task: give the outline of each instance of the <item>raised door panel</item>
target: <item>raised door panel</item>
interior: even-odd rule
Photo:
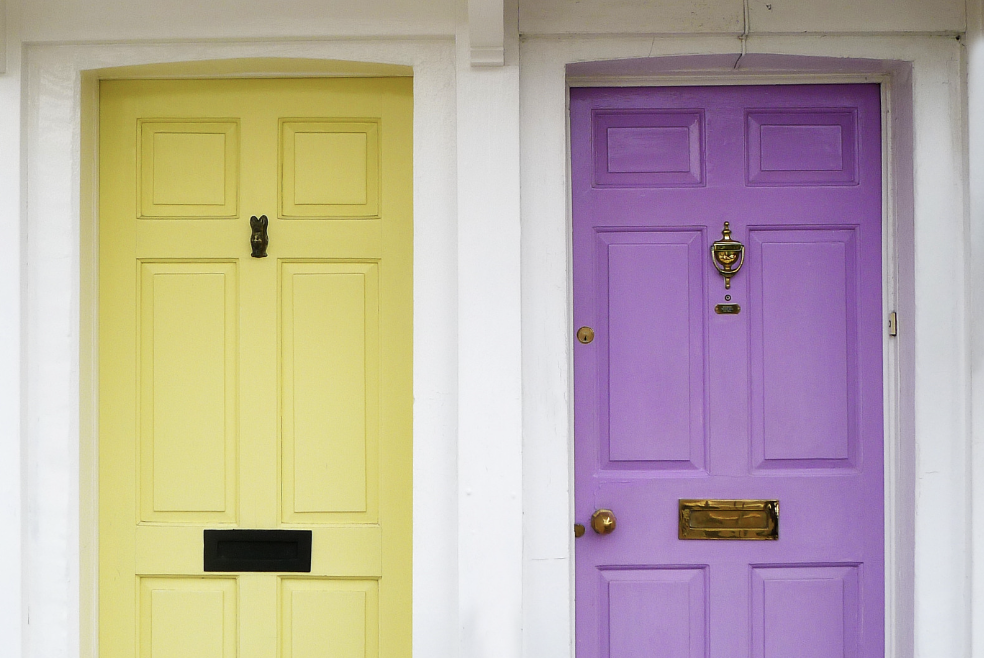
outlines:
[[[804,186],[857,185],[859,181],[857,111],[853,109],[812,109],[754,110],[746,113],[747,185],[752,186]]]
[[[139,658],[237,658],[238,615],[237,582],[234,578],[155,578],[139,578]]]
[[[858,466],[858,339],[857,242],[854,228],[805,227],[794,229],[751,229],[749,251],[751,346],[752,452],[755,469],[795,468],[853,468]]]
[[[752,658],[784,658],[790,656],[798,658],[858,658],[861,623],[859,601],[859,567],[853,565],[826,565],[754,567],[752,571]]]
[[[701,186],[705,183],[704,160],[704,115],[702,111],[655,111],[595,111],[592,116],[594,173],[594,184],[599,187],[688,187]]]
[[[228,522],[237,519],[237,441],[238,340],[237,271],[235,262],[142,262],[139,266],[139,371],[140,393],[139,422],[141,520],[160,522]]]
[[[289,523],[346,522],[375,522],[378,505],[378,296],[378,269],[375,263],[285,262],[281,265],[282,417],[283,520]]]
[[[239,170],[239,120],[231,119],[222,121],[221,120],[139,120],[138,194],[140,216],[149,219],[176,218],[235,218],[238,214]]]
[[[603,323],[598,334],[596,352],[602,361],[599,388],[604,434],[608,439],[602,450],[606,469],[703,469],[706,442],[704,415],[704,334],[702,257],[703,236],[700,230],[677,231],[673,230],[612,230],[597,233],[600,265],[598,292],[603,296]]]
[[[375,121],[319,120],[281,120],[281,181],[280,200],[281,216],[287,219],[373,218],[379,216],[380,179],[378,125]]]
[[[305,579],[284,578],[281,582],[281,616],[280,629],[282,658],[374,658],[379,655],[378,638],[378,587],[376,581],[361,580]]]
[[[651,568],[602,571],[607,583],[608,615],[608,647],[607,658],[635,658],[639,656],[665,656],[675,658],[706,658],[706,574],[703,568]]]

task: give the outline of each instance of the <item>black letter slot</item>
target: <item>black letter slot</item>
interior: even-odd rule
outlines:
[[[204,572],[311,572],[312,531],[308,530],[226,530],[204,529]]]

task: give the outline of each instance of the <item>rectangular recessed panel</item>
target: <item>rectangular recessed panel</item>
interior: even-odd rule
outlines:
[[[378,272],[375,263],[303,263],[285,262],[281,271],[282,286],[283,448],[284,515],[286,520],[312,520],[319,515],[347,515],[353,520],[367,521],[375,508],[378,377]]]
[[[762,468],[783,468],[849,467],[856,464],[858,387],[857,362],[857,266],[855,230],[842,228],[825,230],[751,230],[749,266],[752,270],[752,363],[753,463]]]
[[[705,571],[701,568],[654,568],[650,569],[614,570],[602,572],[607,582],[609,658],[636,658],[640,656],[666,656],[676,658],[705,658],[706,628],[706,594]]]
[[[752,567],[752,658],[767,658],[793,656],[797,658],[858,658],[861,624],[859,600],[859,568],[855,565],[789,566],[785,567]]]
[[[236,265],[222,262],[192,263],[143,262],[140,266],[140,390],[141,518],[146,521],[230,521],[235,515],[236,454],[237,317]]]
[[[147,218],[229,218],[237,216],[239,173],[239,125],[237,121],[140,121],[139,204],[141,216]]]
[[[596,110],[593,114],[594,181],[597,187],[690,187],[704,185],[703,145],[703,112],[698,110],[673,111],[609,110]]]
[[[746,112],[746,129],[747,183],[751,185],[854,185],[858,183],[857,110],[836,108],[812,110],[757,110]]]
[[[281,646],[281,658],[375,658],[378,654],[378,586],[376,581],[360,580],[302,579],[285,578],[281,582],[281,619],[280,624]]]
[[[843,169],[843,139],[841,125],[802,126],[787,125],[765,125],[760,130],[762,160],[761,165],[763,171],[839,171]]]
[[[372,121],[324,120],[283,120],[281,124],[281,215],[286,218],[309,218],[376,217],[379,213],[379,161],[378,124]]]
[[[234,578],[139,578],[139,654],[141,658],[235,658],[237,654],[237,584]]]
[[[607,340],[603,336],[598,349],[607,342],[608,364],[608,459],[617,466],[643,468],[702,468],[704,451],[703,358],[702,272],[703,256],[700,231],[600,232],[603,262],[607,264]]]
[[[620,127],[608,128],[608,173],[682,173],[690,171],[690,130],[686,127],[666,127]]]

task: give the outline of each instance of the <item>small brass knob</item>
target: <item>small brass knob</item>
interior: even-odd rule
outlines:
[[[577,330],[576,336],[579,342],[583,344],[588,344],[592,342],[594,338],[595,334],[592,328],[587,326],[584,326]]]
[[[616,527],[616,518],[613,512],[607,509],[600,509],[595,511],[591,518],[591,526],[594,531],[601,535],[607,535],[612,533]]]

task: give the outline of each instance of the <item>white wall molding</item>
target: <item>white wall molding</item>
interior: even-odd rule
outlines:
[[[521,340],[519,100],[518,45],[515,38],[506,41],[505,63],[493,68],[475,67],[473,44],[461,37],[458,42],[457,92],[458,252],[458,402],[459,406],[458,451],[459,494],[458,503],[459,641],[456,656],[472,658],[520,658],[521,652],[523,547],[522,496],[522,363]]]
[[[472,66],[500,66],[504,65],[505,45],[505,17],[503,0],[467,0],[468,26],[469,58]]]
[[[972,640],[973,658],[984,658],[984,0],[967,0],[967,30],[968,130],[968,180],[971,242],[970,253],[972,289],[970,293],[972,339],[972,353],[971,358],[973,441],[972,480],[974,484],[972,518],[973,571],[971,608],[973,635]]]

